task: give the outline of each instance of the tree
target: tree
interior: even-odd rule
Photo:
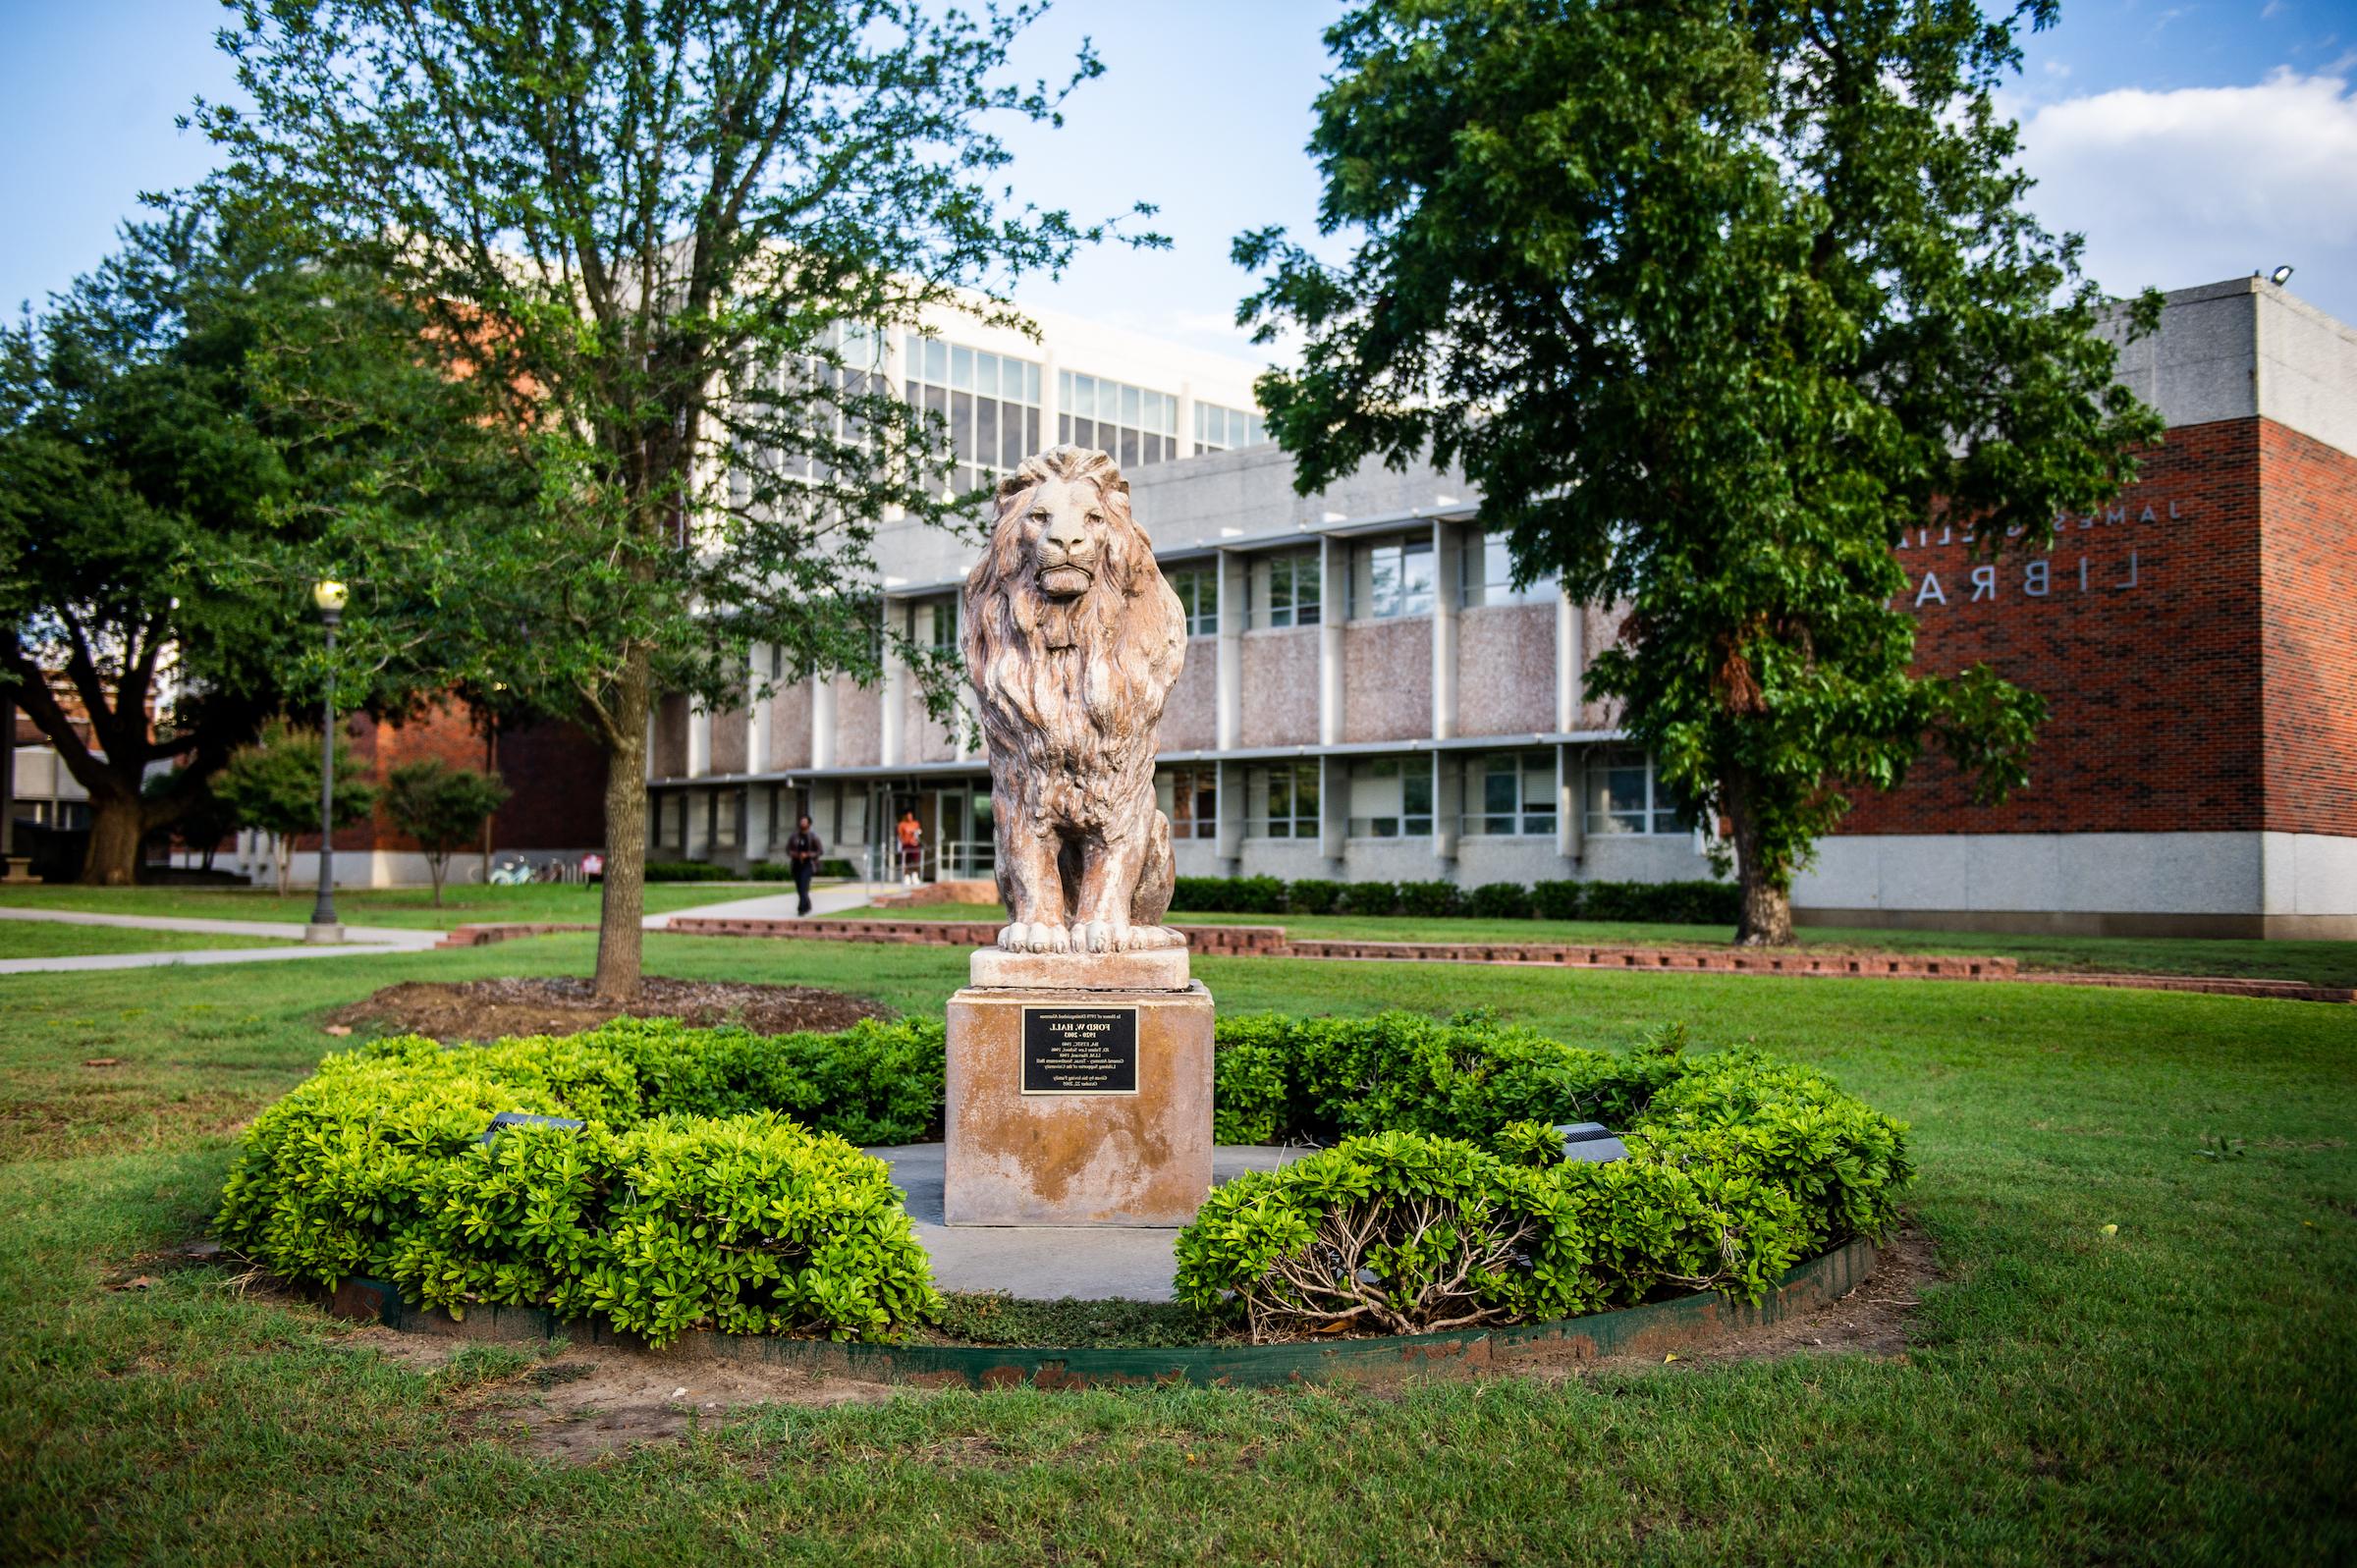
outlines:
[[[183,777],[183,770],[177,768],[147,777],[142,792],[152,797],[177,798],[181,807],[171,829],[185,846],[200,854],[202,870],[211,871],[220,841],[234,833],[239,826],[235,813],[211,788],[208,782],[192,783]]]
[[[238,826],[273,835],[277,894],[287,894],[293,840],[300,835],[316,832],[319,824],[321,744],[318,730],[305,730],[279,720],[268,725],[258,738],[235,751],[212,782],[212,791]],[[375,792],[362,777],[348,743],[339,735],[336,745],[333,825],[340,829],[366,821],[373,809]]]
[[[556,0],[416,6],[402,0],[245,1],[222,37],[252,108],[199,104],[196,118],[230,155],[224,182],[254,212],[316,237],[323,257],[381,276],[435,316],[425,348],[484,407],[469,428],[507,437],[516,470],[533,476],[536,505],[457,529],[389,527],[365,508],[342,518],[338,552],[358,592],[407,600],[460,684],[581,727],[606,749],[606,867],[595,988],[605,998],[628,997],[640,976],[646,719],[659,689],[733,707],[771,683],[747,657],[756,643],[777,649],[785,681],[831,668],[873,678],[887,640],[924,673],[939,663],[879,622],[871,539],[880,518],[960,521],[978,498],[954,495],[941,421],[909,407],[876,372],[881,338],[943,304],[1019,326],[1006,293],[1024,274],[1052,270],[1107,229],[1013,202],[997,182],[1008,158],[985,119],[1055,120],[1063,93],[1100,69],[1085,49],[1063,87],[1002,81],[1008,48],[1036,7],[967,13],[904,0]]]
[[[464,515],[453,486],[482,480],[456,441],[425,482],[386,483],[386,454],[414,448],[412,425],[465,416],[437,374],[416,363],[417,319],[372,280],[278,251],[196,205],[126,229],[118,255],[0,337],[0,532],[11,568],[0,579],[0,676],[88,793],[94,817],[83,879],[113,885],[134,880],[140,841],[200,804],[204,783],[270,714],[315,693],[324,669],[307,594],[325,519],[352,505],[410,523],[423,508]],[[352,702],[397,706],[415,688],[408,650],[395,646],[343,686]],[[144,786],[156,763],[174,764],[164,788]]]
[[[385,806],[395,828],[417,842],[427,859],[435,906],[439,907],[451,853],[469,846],[510,792],[498,776],[451,766],[435,757],[395,768],[385,780]]]
[[[1372,0],[1328,31],[1338,68],[1317,104],[1323,233],[1357,235],[1346,258],[1327,263],[1273,229],[1238,239],[1236,259],[1267,274],[1238,314],[1268,340],[1289,323],[1306,338],[1301,369],[1260,381],[1272,432],[1294,454],[1305,493],[1371,456],[1457,464],[1481,488],[1483,525],[1508,533],[1520,580],[1557,570],[1567,595],[1627,606],[1620,643],[1596,660],[1592,680],[1696,807],[1723,821],[1744,894],[1738,942],[1788,942],[1791,878],[1847,808],[1849,787],[1893,788],[1928,743],[1946,751],[1990,800],[2020,784],[2043,702],[1983,669],[1913,673],[1914,630],[1892,548],[1904,528],[1952,520],[1986,552],[2046,545],[2057,512],[2114,496],[2162,424],[2111,380],[2115,347],[2100,327],[2151,330],[2158,297],[2113,308],[2078,273],[2079,239],[2048,235],[2023,208],[2014,125],[1997,116],[1991,93],[2019,65],[2016,31],[2054,21],[2054,0],[1984,17],[1970,0],[1867,0],[1860,4],[1596,3],[1592,0]]]

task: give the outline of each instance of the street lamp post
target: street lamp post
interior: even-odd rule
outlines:
[[[326,690],[323,699],[322,773],[319,859],[315,907],[305,933],[305,942],[325,944],[340,943],[344,936],[333,905],[333,803],[336,720],[333,660],[336,632],[349,592],[343,583],[329,578],[315,582],[312,595],[323,624],[327,659]]]

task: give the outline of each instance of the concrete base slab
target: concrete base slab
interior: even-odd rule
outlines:
[[[1187,949],[1183,946],[1141,951],[1103,953],[1022,953],[992,947],[976,948],[969,961],[969,985],[976,988],[1100,991],[1186,991],[1191,983]]]
[[[937,1143],[868,1149],[891,1168],[894,1182],[906,1193],[906,1208],[918,1240],[931,1257],[936,1285],[947,1291],[1001,1291],[1025,1299],[1121,1299],[1161,1301],[1173,1299],[1176,1228],[1015,1226],[969,1227],[945,1224],[943,1211],[945,1145]],[[1276,1169],[1311,1151],[1264,1146],[1221,1146],[1212,1152],[1213,1182],[1221,1184],[1247,1171]]]
[[[1198,982],[1183,991],[959,990],[947,1007],[946,1220],[957,1225],[1087,1225],[1174,1227],[1189,1220],[1212,1185],[1213,1002]]]

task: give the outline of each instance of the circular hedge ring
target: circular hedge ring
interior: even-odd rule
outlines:
[[[942,1303],[889,1169],[857,1146],[915,1142],[938,1134],[944,1095],[944,1034],[938,1021],[864,1022],[842,1034],[775,1036],[624,1019],[582,1035],[452,1048],[407,1037],[338,1054],[247,1128],[233,1162],[217,1225],[223,1241],[279,1274],[329,1288],[363,1280],[405,1310],[522,1309],[659,1346],[687,1332],[893,1341],[937,1315]],[[1217,1027],[1215,1133],[1222,1142],[1328,1145],[1281,1169],[1244,1175],[1214,1191],[1177,1242],[1176,1294],[1217,1325],[1259,1342],[1379,1334],[1463,1336],[1719,1294],[1760,1310],[1797,1277],[1889,1229],[1910,1173],[1902,1127],[1805,1068],[1748,1050],[1690,1054],[1674,1029],[1624,1054],[1575,1048],[1477,1013],[1447,1021],[1390,1012],[1365,1019],[1224,1018]],[[1601,1163],[1568,1159],[1558,1122],[1599,1121],[1618,1130],[1626,1157]]]

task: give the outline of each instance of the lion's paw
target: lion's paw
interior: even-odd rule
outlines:
[[[998,945],[1002,950],[1017,952],[1026,950],[1026,938],[1027,928],[1022,922],[1008,924],[999,934]]]

